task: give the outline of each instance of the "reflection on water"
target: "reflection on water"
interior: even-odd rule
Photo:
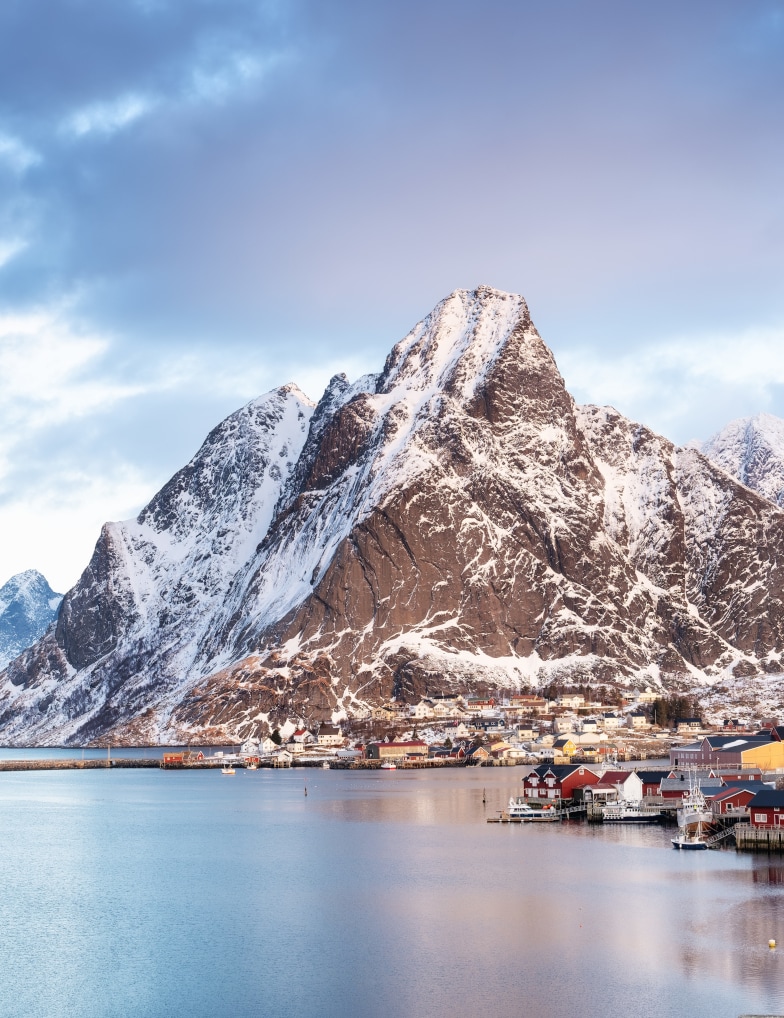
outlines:
[[[672,828],[587,825],[490,825],[484,822],[519,791],[519,771],[507,768],[432,772],[240,772],[230,780],[214,772],[55,772],[0,775],[0,856],[2,860],[0,1013],[20,1015],[302,1015],[455,1015],[493,1011],[529,1015],[729,1016],[784,1011],[782,955],[766,946],[771,937],[784,944],[782,905],[784,862],[731,852],[679,853],[671,849]]]

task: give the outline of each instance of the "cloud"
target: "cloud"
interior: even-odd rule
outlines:
[[[17,174],[21,175],[41,161],[41,156],[17,137],[0,132],[0,164],[4,164]]]
[[[64,130],[78,137],[96,133],[106,135],[112,134],[128,126],[152,110],[156,104],[155,100],[141,95],[127,94],[112,101],[93,103],[74,112],[65,119]]]
[[[559,351],[558,363],[570,390],[580,402],[612,405],[626,415],[681,443],[696,437],[704,439],[735,417],[768,410],[782,414],[784,408],[781,404],[784,387],[784,328],[780,327],[753,328],[734,333],[686,334],[635,347],[624,353],[592,347],[576,347]]]

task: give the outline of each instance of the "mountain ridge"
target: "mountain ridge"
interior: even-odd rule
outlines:
[[[93,739],[168,741],[259,734],[290,717],[338,720],[384,700],[454,687],[482,690],[564,680],[686,688],[730,675],[780,672],[784,633],[783,580],[776,562],[784,560],[784,514],[694,450],[681,449],[609,408],[576,406],[521,297],[481,286],[449,295],[391,350],[381,372],[354,382],[335,375],[316,406],[290,384],[259,398],[218,424],[196,455],[131,522],[106,525],[85,573],[65,599],[56,628],[0,675],[0,730],[6,739],[78,741]]]
[[[38,639],[55,619],[63,596],[53,591],[44,576],[34,568],[13,575],[0,589],[0,668],[4,667]]]

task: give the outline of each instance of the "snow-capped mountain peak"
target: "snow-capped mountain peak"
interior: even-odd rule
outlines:
[[[742,483],[780,506],[784,506],[784,420],[768,413],[760,413],[754,416],[734,420],[702,445],[701,450],[707,457]]]
[[[43,575],[34,568],[15,575],[0,588],[0,668],[5,665],[41,637],[56,616],[63,596],[54,592]]]

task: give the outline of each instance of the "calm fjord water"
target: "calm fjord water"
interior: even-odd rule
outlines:
[[[723,852],[675,853],[668,844],[672,829],[604,829],[583,824],[502,826],[483,823],[519,786],[519,771],[512,768],[431,772],[256,771],[225,778],[219,772],[103,771],[0,773],[0,1015],[159,1018],[194,1016],[438,1016],[492,1013],[546,1016],[712,1016],[784,1012],[784,955],[766,947],[771,936],[784,945],[784,864],[779,859]]]

